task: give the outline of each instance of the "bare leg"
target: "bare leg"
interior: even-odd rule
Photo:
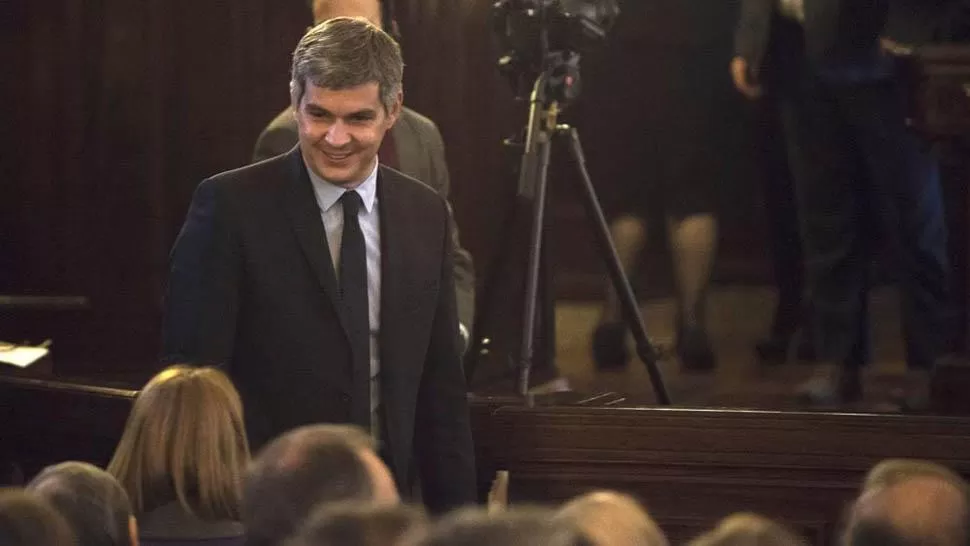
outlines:
[[[668,227],[675,279],[678,291],[681,321],[688,327],[698,326],[703,327],[705,298],[711,275],[717,239],[717,220],[712,214],[696,214],[677,220],[668,217]]]
[[[714,358],[706,332],[705,323],[706,294],[710,282],[717,241],[717,220],[713,214],[694,214],[680,219],[668,218],[668,233],[673,261],[673,267],[678,295],[678,333],[677,348],[682,362],[686,368],[707,369],[714,367]]]

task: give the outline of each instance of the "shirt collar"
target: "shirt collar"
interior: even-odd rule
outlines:
[[[325,212],[335,205],[346,191],[354,190],[360,195],[366,212],[370,213],[373,209],[376,198],[377,175],[379,162],[375,157],[374,168],[361,184],[354,188],[345,188],[331,183],[318,176],[307,164],[307,171],[313,187],[320,209]]]

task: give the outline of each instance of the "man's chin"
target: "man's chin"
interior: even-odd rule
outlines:
[[[360,182],[357,175],[357,170],[352,167],[344,167],[318,166],[316,173],[326,181],[332,184],[341,186],[350,185]]]

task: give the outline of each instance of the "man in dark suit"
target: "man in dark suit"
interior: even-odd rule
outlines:
[[[451,187],[442,136],[435,123],[430,119],[404,106],[397,122],[387,134],[378,153],[381,162],[428,185],[448,200]],[[459,325],[463,351],[467,348],[474,317],[475,289],[474,265],[471,256],[460,244],[457,226],[453,221],[452,244]],[[261,133],[255,146],[253,162],[261,161],[288,152],[297,144],[298,132],[293,109],[291,105],[275,117]],[[378,0],[312,0],[311,4],[315,25],[333,17],[363,17],[383,30],[382,3]]]
[[[920,1],[882,0],[744,0],[732,68],[736,85],[749,96],[758,95],[761,83],[773,86],[781,98],[794,175],[813,318],[815,348],[820,364],[816,377],[800,387],[799,394],[811,403],[831,403],[856,398],[862,393],[859,370],[866,351],[857,350],[867,333],[861,331],[872,248],[868,218],[878,219],[894,253],[901,290],[909,376],[906,390],[898,395],[903,405],[924,406],[927,398],[930,372],[935,361],[948,351],[951,330],[947,300],[948,270],[943,212],[937,168],[924,143],[906,127],[903,95],[893,59],[883,50],[883,39],[902,38],[937,39],[939,15],[950,9],[951,0]]]
[[[336,18],[314,27],[302,38],[293,55],[290,89],[299,131],[299,146],[282,156],[214,176],[200,184],[173,251],[164,327],[165,360],[223,363],[242,394],[250,440],[256,447],[285,431],[304,424],[320,422],[354,423],[373,433],[401,491],[408,491],[413,464],[417,466],[426,503],[433,509],[445,509],[476,500],[474,466],[464,375],[460,366],[452,266],[450,217],[445,199],[423,184],[376,162],[381,140],[401,113],[403,64],[398,46],[390,36],[362,19]]]

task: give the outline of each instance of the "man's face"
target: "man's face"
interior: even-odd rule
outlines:
[[[302,154],[309,168],[320,177],[333,184],[352,187],[362,182],[374,167],[377,152],[386,132],[396,121],[401,109],[402,96],[398,96],[387,112],[380,101],[378,84],[374,82],[343,90],[333,90],[316,86],[307,81],[304,95],[296,106],[295,115],[299,131],[299,142]]]

